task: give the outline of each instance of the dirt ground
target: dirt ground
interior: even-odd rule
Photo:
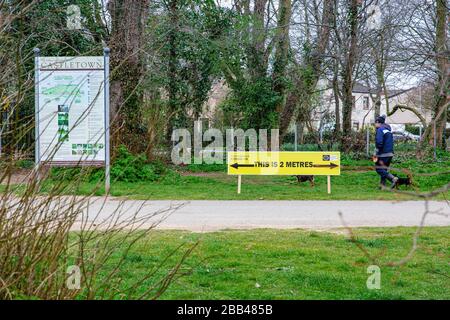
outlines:
[[[1,185],[14,184],[18,184],[27,183],[30,175],[31,171],[30,169],[19,169],[14,172],[8,178],[8,174],[3,173],[2,171],[1,175],[2,178],[0,182]]]

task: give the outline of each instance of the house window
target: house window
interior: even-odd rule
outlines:
[[[359,131],[359,122],[353,122],[353,128],[355,131]]]
[[[369,110],[369,97],[363,97],[363,109],[365,110]]]

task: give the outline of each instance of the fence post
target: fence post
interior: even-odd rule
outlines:
[[[434,136],[433,140],[434,154],[434,160],[437,160],[437,144],[436,127],[436,121],[434,121],[433,125],[433,129],[434,133],[433,136]]]
[[[368,126],[367,125],[366,134],[366,154],[368,158],[370,155],[370,131]]]
[[[294,133],[295,131],[294,137],[295,151],[298,151],[298,125],[299,124],[295,123],[295,129]]]

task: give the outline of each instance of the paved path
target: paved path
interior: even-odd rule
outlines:
[[[424,211],[424,202],[416,201],[393,202],[385,201],[150,201],[146,202],[142,201],[110,199],[103,203],[104,199],[98,198],[89,207],[89,220],[93,219],[95,213],[101,212],[95,221],[109,221],[108,217],[120,204],[122,213],[120,220],[135,219],[139,221],[146,221],[143,226],[147,226],[151,223],[159,222],[158,229],[178,229],[196,231],[211,231],[225,229],[279,228],[300,228],[323,229],[344,227],[338,213],[342,211],[345,222],[352,227],[416,226],[420,224]],[[450,205],[445,202],[431,201],[429,205],[431,210],[440,212],[440,214],[431,214],[426,217],[425,226],[450,226]],[[166,208],[173,207],[185,204],[176,210]],[[152,216],[155,211],[162,211],[159,215]]]

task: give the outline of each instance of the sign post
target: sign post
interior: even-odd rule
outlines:
[[[40,144],[40,140],[39,117],[39,78],[40,80],[39,73],[39,67],[40,49],[35,47],[33,51],[35,56],[35,160],[36,166],[35,165],[36,174],[36,179],[39,180],[40,162],[40,150],[39,152]]]
[[[109,78],[109,74],[110,48],[104,48],[104,113],[105,125],[104,123],[105,129],[105,192],[107,196],[110,192],[110,107],[109,102],[110,104],[109,85],[110,80]]]
[[[331,194],[331,177],[329,174],[327,177],[327,190],[328,194]]]
[[[242,175],[238,175],[238,189],[237,193],[239,194],[241,193],[241,189]]]
[[[340,152],[268,152],[264,151],[260,152],[236,152],[228,152],[227,165],[228,175],[238,175],[238,193],[241,193],[241,175],[320,175],[327,176],[327,193],[331,194],[331,176],[340,175]]]
[[[82,166],[105,166],[105,191],[109,194],[110,184],[109,108],[109,48],[104,48],[104,56],[74,57],[41,57],[39,49],[34,49],[35,59],[35,159],[37,171],[42,165],[49,166],[69,167]]]

